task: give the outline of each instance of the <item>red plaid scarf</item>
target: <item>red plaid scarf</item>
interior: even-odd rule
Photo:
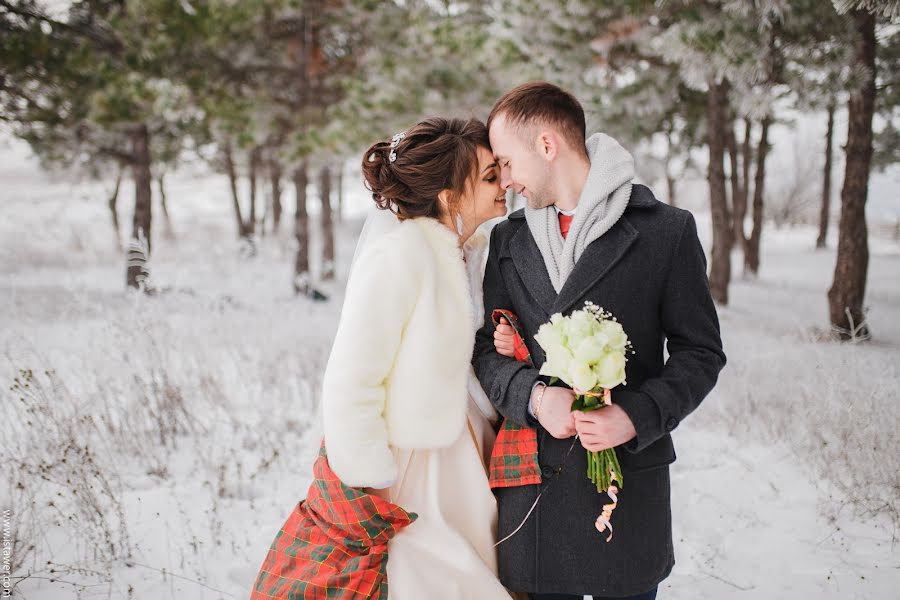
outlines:
[[[514,487],[522,485],[541,484],[541,477],[538,456],[537,434],[535,429],[520,426],[505,418],[491,453],[489,475],[490,488]],[[505,318],[514,329],[514,355],[516,360],[534,365],[523,339],[516,315],[507,309],[497,309],[492,312],[492,319],[495,325],[500,325],[500,318]]]
[[[388,541],[417,518],[416,513],[410,513],[390,502],[343,484],[329,466],[323,442],[313,468],[314,478],[306,499],[298,504],[276,536],[261,567],[251,593],[251,600],[267,600],[275,598],[287,600],[321,600],[363,598],[388,599],[388,589],[386,571]]]

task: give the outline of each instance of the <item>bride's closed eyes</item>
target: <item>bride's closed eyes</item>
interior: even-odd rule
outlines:
[[[483,172],[490,171],[489,174],[482,180],[488,183],[493,183],[497,180],[497,176],[496,172],[497,164],[493,163],[485,168]]]

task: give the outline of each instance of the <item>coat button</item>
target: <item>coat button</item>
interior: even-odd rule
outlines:
[[[546,465],[541,467],[541,473],[544,478],[549,479],[555,475],[555,470],[551,467]]]
[[[666,422],[666,429],[667,431],[671,431],[675,429],[678,424],[678,420],[674,417],[670,417]]]

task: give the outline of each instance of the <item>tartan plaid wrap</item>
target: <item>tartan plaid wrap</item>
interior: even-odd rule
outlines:
[[[491,488],[510,487],[542,483],[538,457],[537,433],[535,429],[520,426],[508,419],[504,419],[490,457],[489,480]],[[517,361],[533,364],[530,354],[525,344],[516,315],[507,309],[497,309],[492,312],[492,319],[495,325],[499,324],[501,318],[505,318],[514,329],[514,355]]]
[[[323,441],[313,468],[314,476],[306,500],[299,502],[277,534],[260,569],[251,594],[251,600],[267,600],[275,598],[289,600],[320,600],[370,598],[386,600],[388,596],[386,565],[388,559],[387,544],[398,532],[416,520],[417,516],[388,501],[343,484],[329,466]]]

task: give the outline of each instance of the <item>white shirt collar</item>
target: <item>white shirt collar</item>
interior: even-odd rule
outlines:
[[[563,210],[559,208],[555,205],[553,205],[558,214],[562,214],[568,216],[574,216],[577,209],[578,208],[569,211]]]

